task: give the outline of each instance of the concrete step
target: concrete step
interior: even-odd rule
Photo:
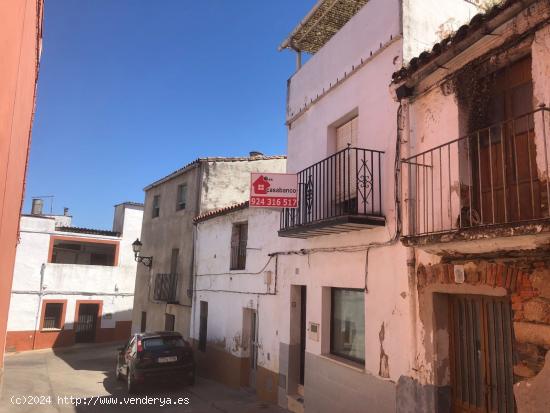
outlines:
[[[287,407],[290,412],[297,413],[304,413],[304,400],[303,396],[299,395],[288,395],[287,397],[288,403],[288,407]]]

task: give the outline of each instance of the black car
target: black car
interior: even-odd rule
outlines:
[[[133,335],[124,347],[118,349],[116,372],[117,379],[121,380],[126,379],[129,393],[135,393],[145,382],[153,380],[156,382],[164,379],[171,382],[178,382],[192,385],[195,381],[195,365],[193,351],[189,342],[185,341],[178,332],[147,332]]]

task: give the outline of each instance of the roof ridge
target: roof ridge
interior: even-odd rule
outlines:
[[[189,168],[196,165],[200,164],[202,162],[225,162],[248,161],[270,160],[275,159],[287,159],[287,155],[256,155],[254,156],[228,157],[200,157],[178,169],[170,173],[146,186],[145,186],[144,190],[147,190],[156,186],[184,172]]]
[[[195,217],[193,220],[196,223],[218,216],[223,215],[227,213],[242,209],[249,208],[249,200],[242,202],[234,204],[204,212]]]

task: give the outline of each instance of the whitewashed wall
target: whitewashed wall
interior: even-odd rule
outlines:
[[[275,258],[270,259],[268,254],[283,245],[277,234],[280,214],[277,210],[245,209],[209,219],[197,225],[196,258],[196,275],[193,320],[191,328],[191,337],[198,340],[199,336],[199,301],[208,301],[208,321],[207,338],[208,342],[224,346],[227,352],[237,357],[249,357],[249,348],[243,348],[243,310],[247,308],[256,309],[258,316],[258,365],[278,373],[279,363],[278,355],[280,336],[285,322],[281,309],[284,305],[281,299],[281,294],[286,284],[283,280],[285,273],[278,273],[278,295],[267,295],[275,290]],[[246,266],[245,270],[230,271],[230,251],[232,224],[248,221],[248,234]],[[267,283],[270,272],[271,282]],[[225,290],[218,293],[212,290]]]
[[[123,232],[121,237],[112,237],[56,231],[54,219],[34,216],[21,216],[21,241],[17,248],[8,324],[8,331],[26,331],[35,329],[37,314],[40,314],[40,285],[42,277],[42,299],[67,299],[67,306],[65,316],[66,329],[73,329],[76,300],[103,300],[103,314],[112,313],[112,319],[101,318],[101,328],[114,328],[116,321],[130,321],[136,270],[131,243],[140,235],[143,210],[138,207],[130,207],[116,206],[123,209],[123,223],[120,227]],[[80,238],[84,241],[99,240],[119,241],[119,249],[118,266],[105,266],[48,263],[50,238],[55,235]]]

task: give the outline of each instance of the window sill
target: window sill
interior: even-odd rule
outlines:
[[[331,354],[322,354],[319,356],[334,363],[340,365],[344,367],[349,368],[361,373],[365,373],[365,369],[364,364],[362,364]]]
[[[44,328],[39,331],[43,332],[59,332],[63,330],[62,328]]]

